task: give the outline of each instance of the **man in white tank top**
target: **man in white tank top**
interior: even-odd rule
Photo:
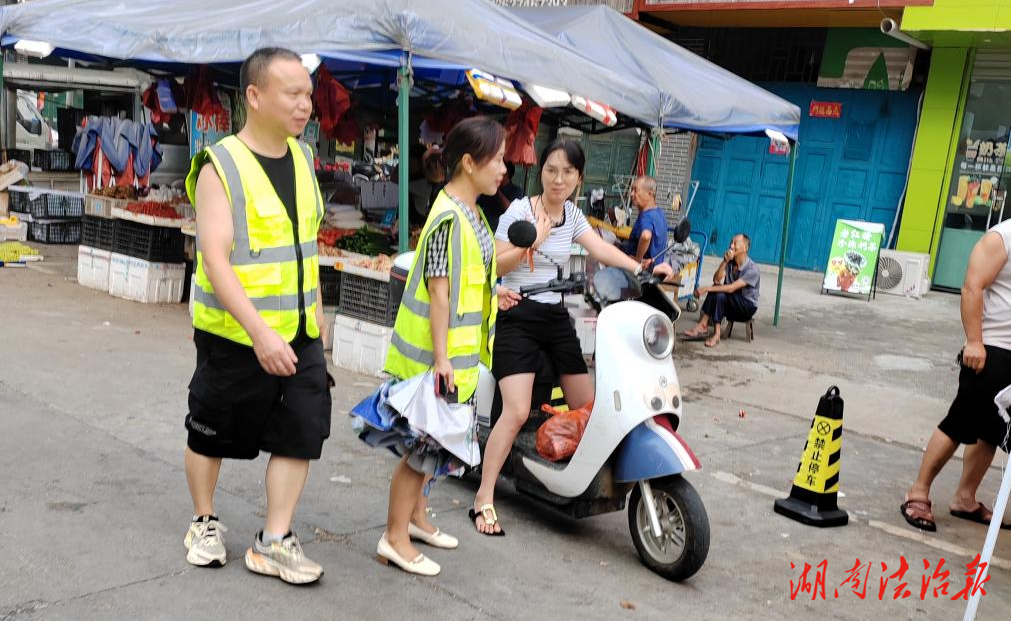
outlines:
[[[966,341],[960,356],[959,388],[948,414],[932,435],[923,457],[917,479],[906,495],[901,512],[908,523],[918,529],[936,531],[929,495],[930,485],[961,443],[968,445],[964,453],[962,478],[949,507],[951,516],[989,525],[992,511],[976,500],[976,491],[992,461],[997,446],[1009,452],[1009,427],[999,415],[993,399],[1010,383],[1010,353],[1012,343],[1012,220],[1006,220],[985,233],[972,250],[961,294],[961,315]]]

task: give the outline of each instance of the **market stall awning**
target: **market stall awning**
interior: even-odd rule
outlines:
[[[600,66],[628,76],[634,76],[649,82],[660,90],[659,97],[650,101],[652,105],[650,125],[657,126],[660,119],[663,126],[710,132],[749,133],[771,129],[780,131],[793,139],[797,139],[801,113],[798,107],[708,61],[647,29],[607,6],[570,6],[532,9],[512,9],[511,12],[575,48]]]
[[[261,46],[283,46],[299,52],[377,64],[402,63],[396,52],[407,52],[419,63],[431,67],[445,62],[448,67],[477,67],[503,78],[557,88],[608,104],[624,114],[646,124],[654,125],[660,91],[644,76],[625,75],[594,63],[575,49],[510,12],[483,0],[455,0],[452,4],[439,0],[310,0],[280,5],[272,0],[223,0],[214,4],[203,0],[154,0],[142,3],[109,2],[105,0],[39,0],[0,8],[0,27],[6,46],[19,39],[45,41],[61,51],[140,61],[201,64],[239,62]]]

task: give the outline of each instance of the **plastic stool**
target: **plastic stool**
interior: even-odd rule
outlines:
[[[750,343],[754,338],[754,320],[751,319],[745,322],[746,342]],[[725,334],[727,338],[731,338],[734,323],[728,319]]]

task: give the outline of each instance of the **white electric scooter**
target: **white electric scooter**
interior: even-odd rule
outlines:
[[[589,284],[584,273],[575,273],[541,285],[519,291],[527,296],[542,292],[585,293],[589,303],[599,310],[596,337],[596,399],[585,433],[571,459],[555,463],[542,458],[535,449],[537,428],[547,419],[539,407],[550,400],[551,388],[560,384],[549,359],[543,356],[542,369],[537,373],[531,417],[517,437],[501,473],[522,494],[571,517],[582,518],[625,509],[628,500],[628,523],[633,542],[643,564],[665,578],[679,582],[693,576],[703,565],[709,549],[709,524],[703,501],[682,474],[701,468],[699,461],[677,432],[682,418],[682,394],[672,355],[675,338],[672,320],[678,318],[678,307],[658,289],[658,278],[648,274],[636,275],[616,267],[597,270]],[[502,409],[496,379],[482,366],[478,387],[478,437],[482,449]],[[519,222],[510,227],[510,237],[515,246],[533,239],[530,223]]]

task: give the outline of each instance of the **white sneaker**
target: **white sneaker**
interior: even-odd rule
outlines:
[[[191,522],[189,529],[184,539],[184,545],[187,551],[186,561],[193,565],[204,567],[220,567],[226,565],[226,550],[222,534],[228,530],[216,517],[209,517],[205,516],[202,520]]]
[[[247,551],[245,557],[245,564],[250,571],[264,575],[275,576],[290,584],[304,584],[313,582],[319,579],[324,572],[322,567],[317,563],[307,558],[296,535],[292,532],[280,542],[273,542],[267,545],[261,541],[261,533],[257,533],[253,544]]]

